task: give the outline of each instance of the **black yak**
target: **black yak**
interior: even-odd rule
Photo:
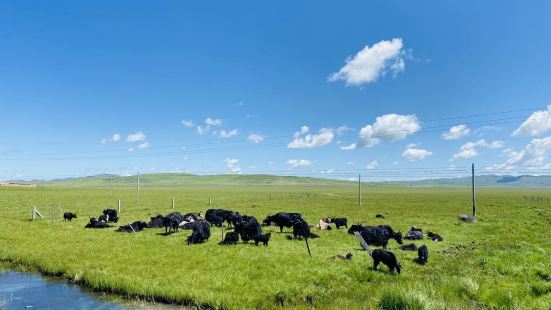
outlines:
[[[163,226],[163,222],[164,216],[162,215],[158,215],[154,217],[149,218],[151,219],[148,223],[148,228],[162,228]]]
[[[412,243],[405,245],[401,245],[400,248],[401,250],[408,251],[417,251],[417,246],[413,243]]]
[[[427,245],[422,245],[418,250],[418,257],[417,261],[418,263],[423,265],[427,263],[428,262],[429,252],[427,247],[425,246]]]
[[[337,229],[341,229],[339,228],[343,226],[346,227],[348,230],[347,219],[347,218],[329,218],[329,223],[334,223]]]
[[[239,235],[235,232],[228,232],[225,236],[223,241],[222,241],[218,244],[227,245],[232,245],[230,244],[236,245],[236,244],[239,240]]]
[[[212,223],[223,225],[221,224],[225,221],[229,224],[231,223],[231,219],[235,212],[231,211],[222,209],[210,209],[206,211],[205,215],[205,219],[212,224]],[[219,218],[221,218],[221,222],[220,220]]]
[[[399,275],[401,271],[401,265],[397,260],[395,255],[391,252],[386,250],[380,249],[375,249],[372,253],[372,257],[374,262],[373,266],[373,270],[377,269],[379,263],[381,262],[387,266],[389,269],[392,273],[395,269]]]
[[[255,217],[247,217],[247,220],[244,220],[235,224],[234,232],[238,233],[244,243],[254,239],[254,236],[260,235],[262,234],[262,230],[261,226],[258,222]]]
[[[69,212],[65,212],[63,215],[64,219],[64,221],[72,221],[73,218],[77,218],[77,215],[73,213]]]
[[[433,241],[443,241],[443,237],[438,234],[432,232],[428,232],[428,234],[427,234],[429,238]]]
[[[272,225],[272,223],[275,223],[275,227],[276,226],[280,227],[280,232],[282,232],[284,226],[285,227],[292,227],[294,223],[298,221],[302,221],[302,219],[301,214],[297,213],[290,213],[280,212],[276,214],[268,216],[264,219],[263,224],[266,225]]]
[[[293,225],[293,236],[295,239],[306,238],[318,238],[319,236],[315,234],[311,233],[310,227],[306,221],[302,220],[298,221],[296,221]]]
[[[182,221],[184,221],[184,217],[178,212],[173,212],[164,217],[162,221],[163,226],[165,229],[165,233],[178,231],[179,226]]]
[[[127,225],[121,226],[115,231],[118,232],[125,232],[129,233],[134,232],[138,232],[142,230],[147,227],[147,223],[146,223],[142,221],[136,221],[132,223]]]
[[[90,219],[89,223],[84,227],[87,228],[95,228],[93,229],[99,228],[99,229],[103,228],[107,228],[112,227],[112,226],[104,222],[99,221],[95,218],[90,218]]]
[[[112,222],[117,223],[119,218],[118,219],[118,214],[117,210],[111,209],[106,209],[104,210],[103,211],[103,215],[106,215],[107,217],[107,222]]]
[[[412,226],[409,230],[405,238],[405,239],[410,240],[422,240],[423,238],[423,234],[422,229]]]
[[[210,223],[207,221],[203,220],[199,220],[192,223],[192,233],[187,239],[188,246],[190,244],[197,244],[202,243],[208,240],[209,239],[211,234],[210,229]]]
[[[254,242],[257,247],[259,243],[262,242],[264,246],[268,246],[269,241],[271,236],[271,233],[266,233],[268,234],[261,235],[257,235],[253,237]]]
[[[389,239],[395,239],[398,244],[403,244],[402,239],[402,235],[400,232],[396,232],[388,225],[370,226],[352,225],[348,231],[349,234],[354,234],[354,232],[359,232],[362,237],[368,245],[381,246],[386,249]]]

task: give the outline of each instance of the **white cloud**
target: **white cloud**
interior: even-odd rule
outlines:
[[[405,159],[410,161],[414,161],[421,160],[428,157],[432,155],[432,152],[431,152],[427,150],[418,148],[416,144],[409,144],[404,151],[401,156]]]
[[[373,161],[368,164],[367,163],[366,169],[373,170],[373,169],[377,169],[379,166],[379,164],[377,160],[375,160]]]
[[[332,129],[326,128],[321,128],[318,134],[310,134],[308,126],[303,126],[300,130],[294,133],[294,140],[288,144],[288,148],[297,148],[301,149],[310,148],[316,148],[324,146],[331,143],[335,136]]]
[[[377,117],[374,124],[365,126],[360,130],[359,137],[359,141],[356,143],[341,147],[342,150],[351,150],[363,147],[372,147],[378,144],[383,140],[395,141],[404,139],[409,135],[413,134],[421,129],[420,123],[415,115],[388,114]]]
[[[550,130],[551,130],[551,105],[547,105],[547,110],[541,111],[536,111],[515,130],[512,135],[515,136],[538,136]]]
[[[181,123],[183,125],[186,127],[194,127],[194,124],[192,120],[182,120]]]
[[[291,168],[295,168],[311,166],[312,164],[313,163],[309,160],[301,159],[302,160],[294,159],[290,159],[292,160],[288,160],[287,163]]]
[[[483,147],[493,149],[503,148],[503,142],[499,141],[495,141],[488,143],[484,138],[475,142],[469,142],[461,146],[459,152],[453,155],[451,160],[460,159],[466,159],[475,157],[479,155],[479,154],[476,148],[479,147]]]
[[[230,138],[236,136],[238,133],[237,129],[234,129],[229,131],[223,130],[213,132],[213,135],[217,136],[219,138]]]
[[[367,45],[355,55],[346,59],[346,64],[337,72],[332,74],[327,80],[332,81],[344,80],[347,85],[352,85],[357,86],[377,81],[380,77],[385,75],[389,71],[395,75],[405,70],[405,66],[404,57],[406,53],[403,49],[402,38],[396,38],[389,41],[383,40],[370,47]]]
[[[452,126],[449,130],[443,133],[442,134],[442,138],[445,140],[457,140],[464,137],[468,136],[470,133],[470,129],[465,124],[461,124],[461,125]]]
[[[525,146],[524,150],[516,151],[513,149],[508,149],[504,150],[508,158],[503,164],[496,164],[485,168],[488,170],[493,170],[510,171],[523,166],[533,170],[551,168],[551,163],[546,163],[547,156],[551,148],[551,137],[533,139]]]
[[[347,125],[343,125],[339,127],[335,130],[336,135],[340,137],[341,136],[343,135],[348,131],[352,129],[346,126]]]
[[[205,120],[205,124],[208,126],[221,126],[223,123],[224,122],[220,119],[216,119],[208,118]]]
[[[208,134],[206,133],[210,132],[210,128],[212,127],[208,126],[197,126],[196,129],[198,134],[201,135]]]
[[[265,140],[265,136],[262,135],[257,133],[251,133],[248,137],[247,139],[252,143],[257,144],[263,142]]]
[[[145,149],[149,149],[151,146],[152,145],[148,142],[143,142],[145,143],[142,143],[138,145],[138,149],[142,149],[141,150]]]
[[[114,133],[112,137],[108,139],[109,138],[104,138],[99,142],[102,144],[106,144],[114,142],[115,143],[120,141],[121,139],[121,135],[117,133]]]
[[[129,142],[137,142],[146,140],[147,137],[146,136],[143,132],[136,132],[136,133],[128,135],[126,141]]]
[[[223,161],[225,162],[228,169],[233,173],[240,173],[241,171],[241,167],[239,167],[238,163],[240,162],[236,159],[233,159],[227,158]]]

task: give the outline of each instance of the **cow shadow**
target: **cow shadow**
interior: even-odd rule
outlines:
[[[156,235],[163,236],[169,236],[176,233],[175,231],[171,231],[167,232],[161,232],[156,234]]]

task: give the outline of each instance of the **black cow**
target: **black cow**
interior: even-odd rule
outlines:
[[[210,223],[207,221],[203,220],[199,220],[192,223],[192,233],[187,239],[188,246],[190,244],[197,244],[202,243],[208,240],[209,239],[211,234],[210,229]]]
[[[280,232],[282,232],[284,226],[289,228],[292,227],[295,222],[302,221],[302,219],[301,214],[297,213],[289,213],[281,212],[274,215],[271,215],[266,217],[263,222],[264,225],[272,225],[272,223],[275,223],[275,226],[279,226],[280,228]]]
[[[235,244],[239,241],[239,237],[238,233],[234,232],[228,232],[225,236],[223,241],[222,241],[218,244],[229,245],[227,244],[232,245],[230,244],[237,245]]]
[[[427,234],[429,238],[433,241],[443,241],[443,237],[438,234],[432,232],[428,232]]]
[[[173,212],[164,217],[162,222],[163,226],[165,229],[165,233],[167,233],[170,231],[174,232],[177,231],[181,222],[184,221],[184,217],[178,212]]]
[[[224,223],[224,219],[221,217],[215,214],[211,214],[207,217],[210,224],[218,227],[222,227],[223,223]]]
[[[228,219],[229,223],[231,223],[234,228],[236,224],[242,221],[243,221],[243,217],[238,213],[240,212],[235,212],[235,213],[231,215]]]
[[[329,218],[330,222],[335,224],[337,229],[340,229],[341,226],[343,226],[347,228],[348,230],[347,219],[348,218]]]
[[[154,217],[151,217],[151,219],[148,223],[148,228],[162,228],[163,226],[163,222],[164,216],[162,215],[158,215]]]
[[[99,221],[95,218],[90,218],[90,219],[89,223],[84,227],[87,228],[91,228],[96,229],[107,228],[112,227],[112,226],[104,222]]]
[[[69,212],[65,212],[63,215],[64,219],[64,221],[72,221],[73,218],[77,218],[77,215],[73,213]]]
[[[406,235],[405,239],[410,240],[422,240],[423,238],[423,233],[422,229],[412,226],[409,230],[407,235]]]
[[[220,217],[222,220],[222,224],[225,220],[229,225],[231,222],[231,218],[234,214],[234,212],[232,211],[221,209],[210,209],[206,211],[205,215],[205,219],[210,222],[213,223],[219,223],[220,220],[216,217]]]
[[[115,231],[118,232],[125,232],[129,233],[134,232],[138,232],[142,230],[147,227],[148,224],[142,221],[136,221],[132,223],[127,225],[121,226]]]
[[[107,215],[107,220],[108,222],[112,222],[117,223],[119,218],[118,219],[118,214],[117,210],[111,209],[105,209],[104,211],[103,209],[103,214],[106,215]]]
[[[395,239],[399,244],[403,244],[402,239],[402,235],[400,232],[396,232],[388,225],[370,226],[352,225],[348,231],[349,234],[354,234],[355,231],[359,232],[368,245],[381,246],[386,249],[389,239]]]
[[[379,263],[381,262],[384,264],[389,268],[390,272],[393,272],[395,269],[399,275],[401,271],[401,265],[397,260],[395,255],[391,252],[386,250],[380,249],[375,249],[372,253],[372,257],[374,262],[373,266],[373,270],[377,269]]]
[[[304,220],[299,220],[301,221],[296,221],[293,225],[293,236],[295,239],[306,238],[318,238],[319,236],[311,232],[309,224]]]
[[[376,216],[374,217],[379,218],[383,218],[384,220],[385,216],[382,214],[376,214]]]
[[[409,244],[400,246],[400,249],[406,251],[417,251],[417,246],[413,243]]]
[[[427,247],[425,246],[427,245],[423,245],[419,247],[418,252],[418,257],[417,261],[418,263],[423,265],[427,263],[428,262],[429,252]]]
[[[257,235],[253,237],[255,245],[258,246],[259,243],[262,242],[264,246],[268,246],[268,243],[270,239],[271,235],[271,233],[266,233],[268,234],[261,235]]]
[[[261,226],[258,222],[255,217],[248,217],[246,222],[245,220],[240,222],[236,223],[234,231],[240,235],[242,242],[246,243],[251,240],[253,240],[255,236],[262,234],[262,230]]]

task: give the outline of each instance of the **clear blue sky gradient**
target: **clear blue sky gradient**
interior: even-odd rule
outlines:
[[[338,172],[358,171],[374,160],[378,161],[380,170],[404,170],[422,167],[437,171],[450,166],[467,167],[473,162],[482,167],[505,162],[505,148],[522,149],[533,137],[512,137],[511,133],[533,112],[551,103],[551,26],[550,1],[242,1],[132,1],[1,1],[0,9],[0,179],[53,177],[107,173],[124,174],[179,171],[199,173],[230,172],[224,159],[237,159],[242,172],[289,171],[288,159],[308,159],[313,165],[295,170],[315,173],[332,169]],[[389,75],[360,87],[346,85],[342,81],[328,82],[329,75],[339,70],[348,58],[369,44],[401,37],[405,49],[411,49],[412,57],[406,60],[406,69],[395,77]],[[348,144],[357,140],[359,130],[387,113],[415,114],[425,127],[441,126],[434,130],[425,129],[400,141],[385,141],[372,148],[342,151],[336,141]],[[290,149],[286,146],[303,124],[316,132],[321,128],[336,128],[344,124],[353,129],[327,146],[311,149]],[[227,140],[197,133],[181,124],[184,118],[201,125],[207,117],[223,119],[224,125],[217,129],[238,129],[238,135]],[[449,162],[462,144],[480,139],[504,141],[504,149],[479,149],[479,157]],[[139,131],[145,133],[152,148],[127,152],[138,143],[120,142],[100,145],[100,140],[119,132],[124,137]],[[451,125],[479,121],[471,130],[471,136],[455,141],[444,141],[440,135]],[[415,162],[406,161],[401,155],[406,146],[413,143],[432,152],[432,156]],[[505,114],[430,122],[435,119],[527,109]],[[267,136],[261,144],[254,145],[246,140],[252,131]],[[496,125],[494,129],[475,132],[480,126]]]

